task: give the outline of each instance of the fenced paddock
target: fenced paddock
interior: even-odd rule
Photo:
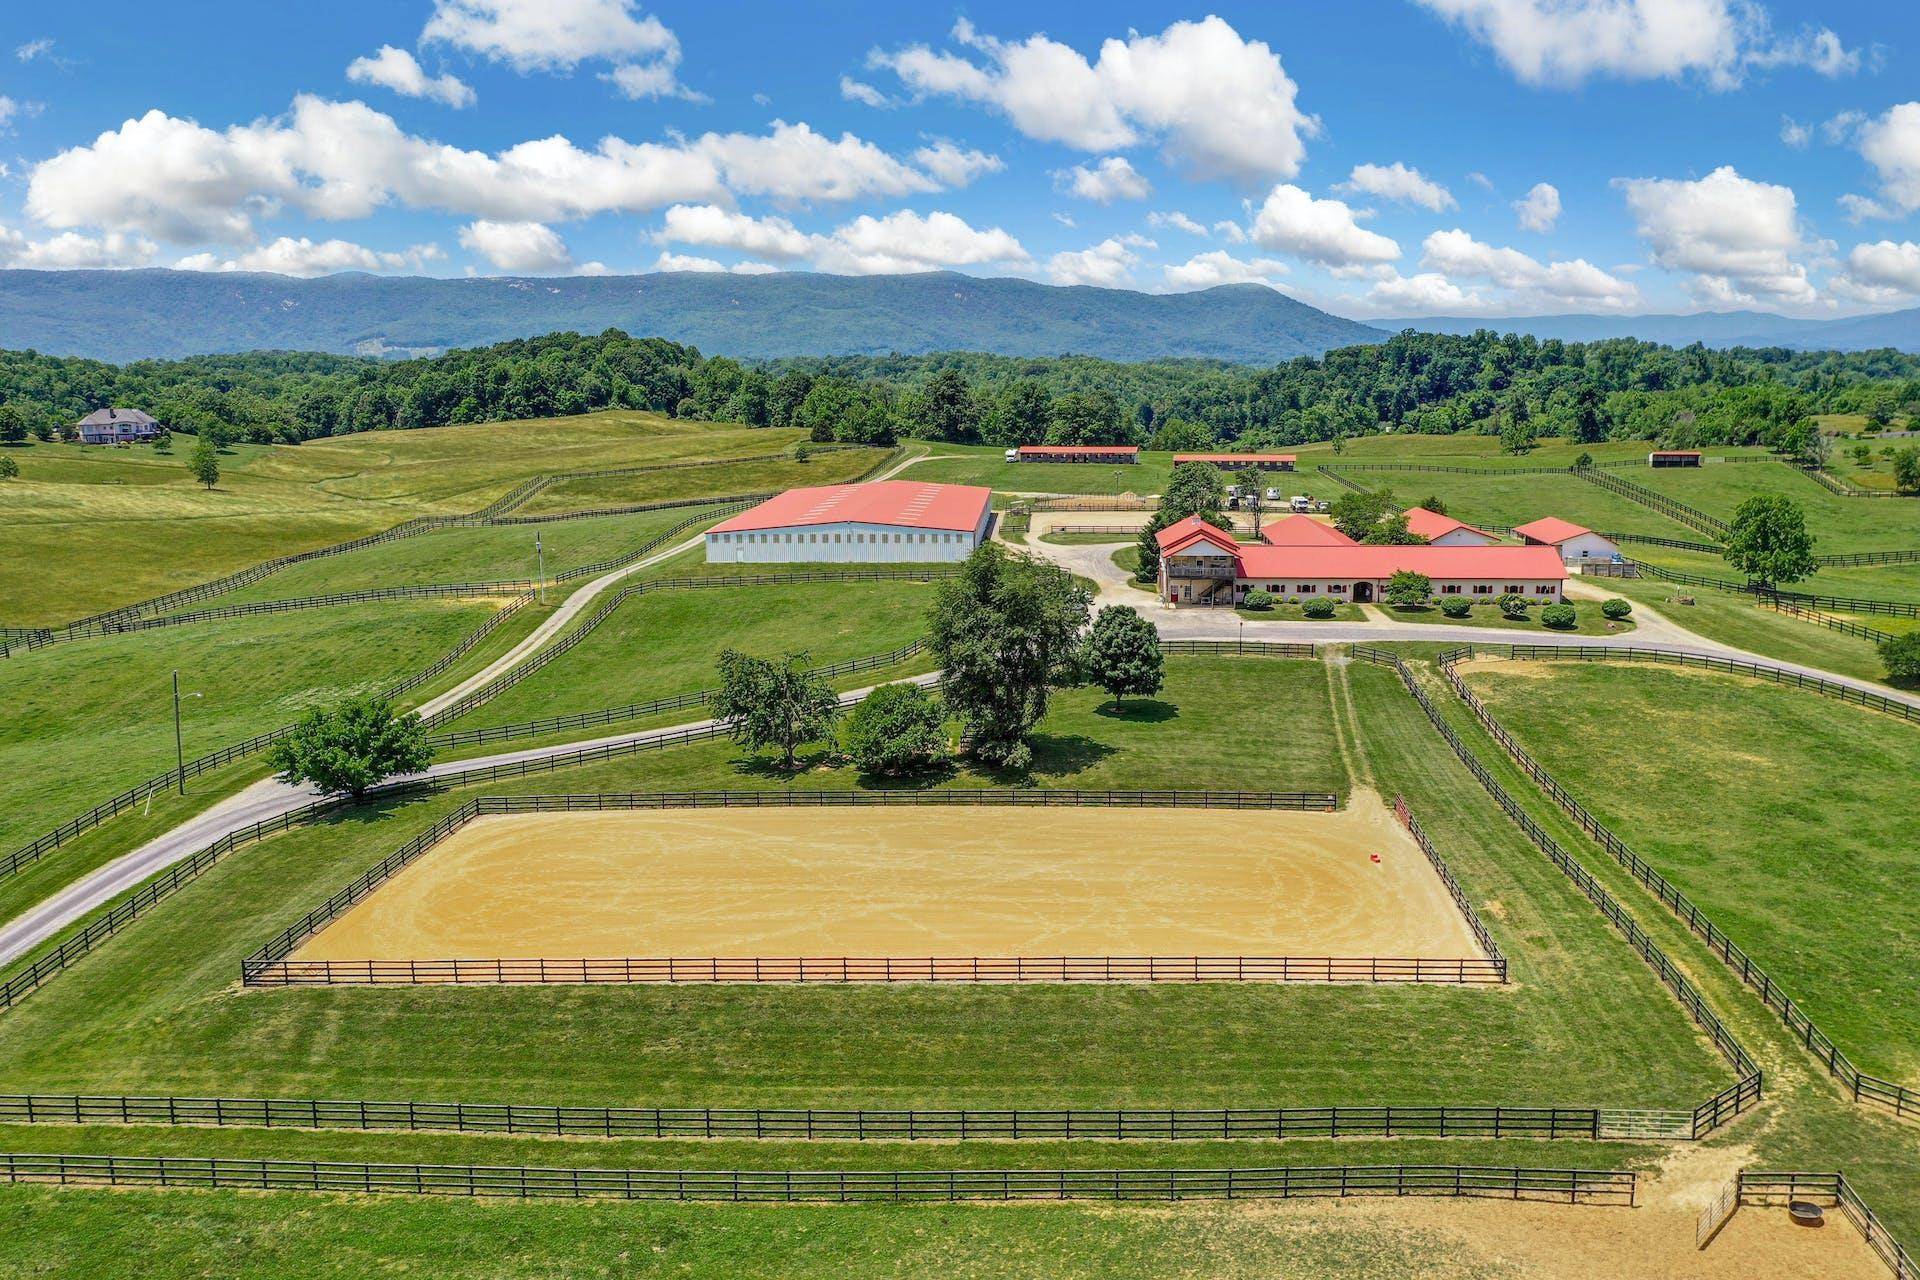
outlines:
[[[248,986],[587,983],[1106,982],[1501,983],[1507,963],[1419,825],[1364,791],[1342,812],[1323,794],[1172,793],[1186,803],[1154,804],[1168,793],[1048,793],[1044,819],[1002,793],[717,793],[677,797],[535,797],[471,803],[418,837],[245,961]],[[1230,841],[1208,837],[1194,808],[1246,808]],[[831,819],[795,811],[825,804],[850,810]]]

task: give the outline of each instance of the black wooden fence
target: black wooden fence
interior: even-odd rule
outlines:
[[[1829,609],[1886,616],[1920,617],[1920,603],[1875,599],[1830,596],[1768,588],[1757,584],[1675,570],[1643,561],[1629,561],[1641,572],[1649,576],[1683,585],[1704,587],[1733,594],[1748,594],[1779,599],[1815,609]]]
[[[1893,633],[1842,618],[1832,616],[1815,609],[1809,609],[1777,596],[1763,595],[1757,597],[1757,604],[1805,621],[1871,642],[1877,645],[1895,638]]]
[[[1574,474],[1611,492],[1647,507],[1678,522],[1715,538],[1725,538],[1730,526],[1717,518],[1668,496],[1598,469],[1580,468]]]
[[[1898,1280],[1920,1279],[1920,1267],[1842,1173],[1741,1170],[1736,1177],[1736,1200],[1741,1205],[1782,1206],[1798,1201],[1839,1208]]]
[[[0,1153],[0,1181],[71,1186],[151,1187],[481,1197],[682,1201],[871,1203],[1041,1200],[1157,1201],[1375,1196],[1442,1196],[1630,1206],[1636,1201],[1634,1172],[1475,1166],[1355,1166],[1199,1169],[733,1170],[653,1170],[609,1168],[388,1164],[209,1157]]]
[[[1530,841],[1578,886],[1645,961],[1736,1070],[1737,1081],[1694,1108],[1692,1137],[1701,1137],[1760,1101],[1763,1081],[1760,1068],[1692,982],[1616,898],[1546,831],[1491,773],[1470,746],[1439,712],[1406,663],[1395,653],[1356,644],[1353,657],[1392,669],[1454,754]],[[1451,653],[1471,654],[1470,646]]]
[[[1920,563],[1920,548],[1869,552],[1836,554],[1815,557],[1815,562],[1824,567],[1852,567]]]
[[[1555,658],[1589,661],[1646,662],[1693,667],[1752,677],[1813,691],[1837,700],[1862,706],[1911,721],[1920,721],[1920,708],[1909,702],[1776,664],[1725,657],[1712,654],[1623,646],[1515,644],[1478,644],[1477,649],[1503,653],[1518,660],[1533,660]]]
[[[1553,646],[1489,645],[1451,650],[1435,657],[1436,668],[1483,728],[1507,752],[1517,766],[1597,844],[1653,894],[1778,1015],[1793,1034],[1850,1093],[1855,1101],[1875,1103],[1903,1116],[1920,1116],[1920,1090],[1861,1072],[1791,996],[1709,916],[1591,812],[1518,742],[1460,677],[1454,666],[1484,651],[1503,652],[1516,659],[1612,660],[1609,651],[1583,646],[1562,653]],[[1749,675],[1771,675],[1778,681],[1856,702],[1861,696],[1892,702],[1832,682],[1813,680],[1790,670],[1735,660],[1683,660],[1681,656],[1646,650],[1625,650],[1627,661],[1664,661]],[[1909,719],[1920,720],[1920,709],[1894,702]]]

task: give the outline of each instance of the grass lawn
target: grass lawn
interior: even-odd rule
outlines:
[[[246,601],[283,599],[388,586],[506,580],[534,580],[540,568],[534,539],[539,538],[548,581],[570,569],[631,553],[670,528],[713,508],[677,507],[659,511],[575,519],[528,525],[492,525],[436,530],[298,564],[216,598],[186,608],[204,608]],[[698,530],[689,530],[684,536],[694,538]]]
[[[1816,553],[1823,554],[1920,547],[1920,500],[1851,498],[1835,494],[1792,466],[1784,464],[1753,464],[1681,469],[1665,469],[1629,474],[1629,479],[1680,500],[1721,519],[1730,520],[1741,501],[1758,494],[1791,497],[1805,512],[1808,528],[1816,537]]]
[[[575,417],[348,435],[288,446],[237,445],[221,457],[222,478],[216,489],[204,490],[186,472],[193,437],[176,434],[170,455],[146,446],[119,448],[42,443],[11,449],[22,475],[0,487],[0,626],[52,625],[205,580],[280,555],[320,547],[386,529],[417,515],[462,513],[482,507],[522,481],[542,473],[771,452],[788,445],[792,433],[676,420],[638,411],[611,411]]]
[[[1610,441],[1583,445],[1555,437],[1544,438],[1527,454],[1503,454],[1498,436],[1473,434],[1429,435],[1406,433],[1392,433],[1350,437],[1344,441],[1343,453],[1335,454],[1330,442],[1318,442],[1294,448],[1301,465],[1338,464],[1341,460],[1379,462],[1400,461],[1447,465],[1529,468],[1546,467],[1570,467],[1583,452],[1591,455],[1596,462],[1643,460],[1654,445],[1646,441]],[[1713,455],[1761,453],[1765,450],[1739,447],[1716,447],[1710,451]]]
[[[290,722],[309,708],[351,693],[375,690],[432,662],[483,621],[498,602],[396,601],[241,618],[78,641],[18,654],[0,665],[0,810],[0,851],[7,851],[175,763],[170,672],[179,670],[183,690],[202,694],[183,703],[184,752],[190,758]]]
[[[1576,623],[1573,627],[1558,629],[1547,627],[1541,620],[1542,606],[1531,607],[1524,619],[1509,620],[1493,604],[1475,604],[1465,617],[1455,618],[1445,615],[1439,608],[1431,606],[1402,607],[1387,605],[1380,606],[1380,612],[1392,621],[1415,624],[1476,627],[1498,632],[1535,633],[1558,631],[1562,634],[1593,635],[1615,635],[1635,630],[1635,625],[1631,617],[1617,621],[1607,619],[1600,613],[1600,602],[1587,600],[1570,600],[1576,611]]]
[[[1885,681],[1885,668],[1873,643],[1762,607],[1751,596],[1679,585],[1650,578],[1608,580],[1608,588],[1638,603],[1649,604],[1678,625],[1707,638],[1767,657],[1867,680]],[[1682,595],[1695,601],[1690,606],[1673,602]]]
[[[446,727],[454,729],[514,723],[544,716],[611,707],[715,687],[720,650],[730,647],[765,658],[803,651],[815,667],[890,650],[924,636],[933,587],[924,581],[901,581],[670,590],[628,599],[579,644],[562,657]]]
[[[1808,594],[1920,603],[1920,564],[1824,567],[1811,576],[1789,585],[1784,590]],[[1623,549],[1630,558],[1670,569],[1727,580],[1736,583],[1745,582],[1745,575],[1717,555],[1662,547],[1630,545]]]
[[[1493,711],[1566,786],[1702,907],[1785,986],[1863,1069],[1909,1081],[1920,1074],[1920,998],[1911,977],[1920,967],[1920,899],[1912,891],[1920,866],[1911,838],[1911,787],[1920,770],[1920,727],[1800,691],[1708,673],[1600,664],[1487,665],[1471,677]]]
[[[1137,534],[1106,534],[1049,532],[1039,535],[1038,541],[1062,545],[1116,545],[1125,544],[1130,547],[1137,541]]]
[[[283,837],[229,862],[0,1021],[0,1073],[15,1088],[774,1105],[1168,1105],[1437,1099],[1687,1104],[1721,1081],[1725,1073],[1651,977],[1552,870],[1530,854],[1432,747],[1430,729],[1398,691],[1362,673],[1367,761],[1385,789],[1407,791],[1525,972],[1515,989],[1203,987],[1176,988],[589,988],[237,992],[237,961],[308,901],[318,901],[461,798],[453,794],[362,812]],[[1294,661],[1173,659],[1164,694],[1114,714],[1099,691],[1064,692],[1036,740],[1035,785],[1168,787],[1238,775],[1266,787],[1346,790],[1324,665]],[[489,787],[494,792],[784,785],[720,742]],[[855,786],[853,770],[812,768],[800,786]],[[936,785],[997,783],[961,770]]]
[[[886,458],[888,451],[877,447],[825,451],[802,463],[787,455],[775,458],[755,457],[715,466],[681,467],[623,475],[574,478],[557,482],[536,493],[517,513],[542,514],[715,495],[721,496],[778,491],[793,487],[842,483],[855,479]],[[776,447],[776,439],[768,439],[756,453],[772,453]],[[796,433],[765,431],[758,434],[783,439]]]
[[[1595,530],[1628,532],[1687,540],[1700,540],[1700,534],[1600,486],[1571,475],[1531,476],[1474,476],[1439,473],[1350,471],[1345,474],[1363,484],[1391,489],[1404,509],[1435,495],[1443,501],[1449,515],[1472,524],[1505,528],[1554,515]]]
[[[1249,621],[1364,621],[1365,614],[1358,606],[1348,603],[1338,603],[1332,616],[1326,619],[1311,618],[1304,613],[1301,605],[1280,602],[1264,610],[1255,610],[1236,605],[1234,612],[1238,616]]]
[[[958,445],[941,442],[922,442],[933,456],[909,466],[898,478],[933,482],[984,485],[1005,493],[1152,494],[1163,491],[1171,471],[1171,453],[1142,452],[1135,464],[1030,463],[1006,463],[1002,447]]]

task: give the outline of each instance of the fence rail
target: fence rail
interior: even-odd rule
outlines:
[[[710,1170],[400,1164],[170,1156],[34,1154],[0,1154],[0,1181],[78,1186],[151,1187],[484,1197],[753,1202],[893,1202],[926,1201],[1269,1199],[1369,1195],[1470,1197],[1631,1206],[1637,1193],[1634,1172],[1471,1166],[1358,1166],[1208,1169]]]
[[[1920,708],[1901,700],[1778,665],[1686,651],[1673,651],[1623,646],[1514,644],[1477,644],[1476,650],[1502,653],[1519,660],[1564,659],[1588,661],[1648,662],[1699,668],[1767,680],[1809,690],[1834,699],[1880,711],[1906,720],[1920,721]]]
[[[1501,982],[1507,981],[1507,961],[1497,943],[1485,927],[1476,909],[1459,884],[1451,869],[1409,809],[1403,797],[1396,796],[1393,805],[1396,816],[1420,848],[1448,891],[1456,907],[1460,911],[1476,941],[1496,968]]]
[[[1151,512],[1157,509],[1157,499],[1130,495],[1059,495],[1024,500],[1022,504],[1032,513],[1065,511],[1074,512]]]
[[[1490,645],[1447,651],[1434,661],[1443,678],[1485,731],[1548,798],[1558,805],[1588,836],[1657,898],[1778,1015],[1796,1038],[1848,1090],[1855,1101],[1874,1103],[1903,1116],[1920,1116],[1920,1090],[1861,1072],[1791,996],[1697,905],[1600,820],[1521,745],[1454,669],[1458,662],[1483,650],[1510,650],[1511,657],[1609,660],[1611,652],[1584,645],[1565,653],[1542,653],[1554,646]],[[1677,662],[1746,674],[1765,669],[1761,664],[1714,658]],[[1773,668],[1779,682],[1826,691],[1823,685],[1859,696],[1857,691],[1825,681],[1814,681],[1795,672]],[[1623,650],[1627,660],[1675,661],[1680,655],[1640,650]],[[1920,710],[1897,703],[1910,719],[1920,719]]]
[[[1741,1170],[1735,1181],[1738,1204],[1777,1205],[1806,1201],[1839,1208],[1898,1280],[1916,1280],[1920,1275],[1920,1267],[1841,1172],[1824,1173]]]
[[[1665,953],[1625,907],[1509,793],[1433,703],[1403,659],[1391,652],[1356,644],[1353,657],[1391,669],[1455,755],[1536,848],[1573,881],[1655,973],[1736,1070],[1735,1082],[1695,1107],[1691,1137],[1705,1136],[1759,1101],[1764,1083],[1760,1068],[1683,971]],[[1465,646],[1439,654],[1434,661],[1442,666],[1472,655],[1473,647]]]
[[[1579,468],[1573,474],[1611,492],[1647,507],[1678,522],[1715,538],[1723,538],[1729,533],[1729,526],[1717,518],[1668,496],[1595,468]]]
[[[1815,562],[1824,567],[1852,567],[1920,563],[1920,548],[1870,552],[1835,554],[1815,557]]]
[[[1894,639],[1894,634],[1843,618],[1838,618],[1815,609],[1809,609],[1777,596],[1761,595],[1755,601],[1759,605],[1817,625],[1878,644]]]

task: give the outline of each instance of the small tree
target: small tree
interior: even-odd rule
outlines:
[[[1388,490],[1356,491],[1344,493],[1334,500],[1329,509],[1334,525],[1342,532],[1357,541],[1365,538],[1396,504],[1393,494]]]
[[[921,687],[907,682],[881,685],[855,706],[849,715],[844,736],[848,752],[864,772],[891,777],[925,770],[945,762],[947,755],[942,706]]]
[[[1577,617],[1575,608],[1571,605],[1563,603],[1547,605],[1541,612],[1541,622],[1549,628],[1564,630],[1576,626]]]
[[[220,469],[215,441],[204,433],[198,440],[188,460],[188,468],[191,474],[210,491],[220,480]]]
[[[1909,494],[1920,493],[1920,448],[1909,446],[1895,452],[1892,459],[1893,475],[1896,486],[1900,492]]]
[[[384,697],[367,695],[308,712],[289,735],[274,744],[268,761],[287,784],[314,783],[324,794],[346,794],[358,803],[368,789],[389,778],[426,769],[433,756],[422,721],[415,712],[398,713]]]
[[[1594,458],[1590,452],[1582,451],[1576,458],[1573,465],[1575,470],[1582,470],[1594,468]]]
[[[162,425],[157,427],[156,432],[151,441],[153,447],[156,453],[166,454],[171,452],[172,442],[172,433],[170,429]]]
[[[773,745],[782,750],[784,769],[793,770],[797,746],[829,737],[840,711],[837,697],[826,681],[805,669],[803,655],[789,654],[779,662],[752,657],[728,647],[719,655],[720,687],[709,704],[715,719],[726,725],[733,739],[754,751]]]
[[[1429,576],[1412,570],[1399,570],[1389,578],[1383,595],[1389,603],[1402,608],[1424,605],[1432,598],[1432,584]]]
[[[1447,515],[1447,507],[1443,500],[1437,496],[1428,496],[1419,504],[1422,509],[1441,515]]]
[[[1632,606],[1630,602],[1622,598],[1615,597],[1605,600],[1601,606],[1601,611],[1604,617],[1610,620],[1619,620],[1624,619],[1632,613]]]
[[[1896,635],[1880,642],[1878,647],[1890,682],[1905,685],[1920,683],[1920,630]]]
[[[1085,676],[1114,696],[1116,708],[1126,695],[1145,696],[1158,692],[1164,683],[1164,660],[1157,631],[1153,624],[1129,606],[1108,606],[1100,610],[1081,649],[1080,662]]]
[[[1500,433],[1502,453],[1518,455],[1527,453],[1535,447],[1535,438],[1530,422],[1516,413],[1503,427]]]
[[[0,479],[11,479],[19,476],[19,467],[17,462],[11,455],[0,455]]]
[[[1818,567],[1813,555],[1814,539],[1805,526],[1804,516],[1798,505],[1785,497],[1762,495],[1745,499],[1737,509],[1726,539],[1724,556],[1728,563],[1762,586],[1784,585],[1811,575]]]
[[[1360,540],[1366,545],[1425,545],[1428,541],[1427,537],[1410,531],[1405,513],[1393,513],[1372,527]]]
[[[1441,611],[1445,616],[1456,619],[1469,617],[1471,609],[1471,603],[1466,597],[1450,597],[1443,600],[1441,604]]]

